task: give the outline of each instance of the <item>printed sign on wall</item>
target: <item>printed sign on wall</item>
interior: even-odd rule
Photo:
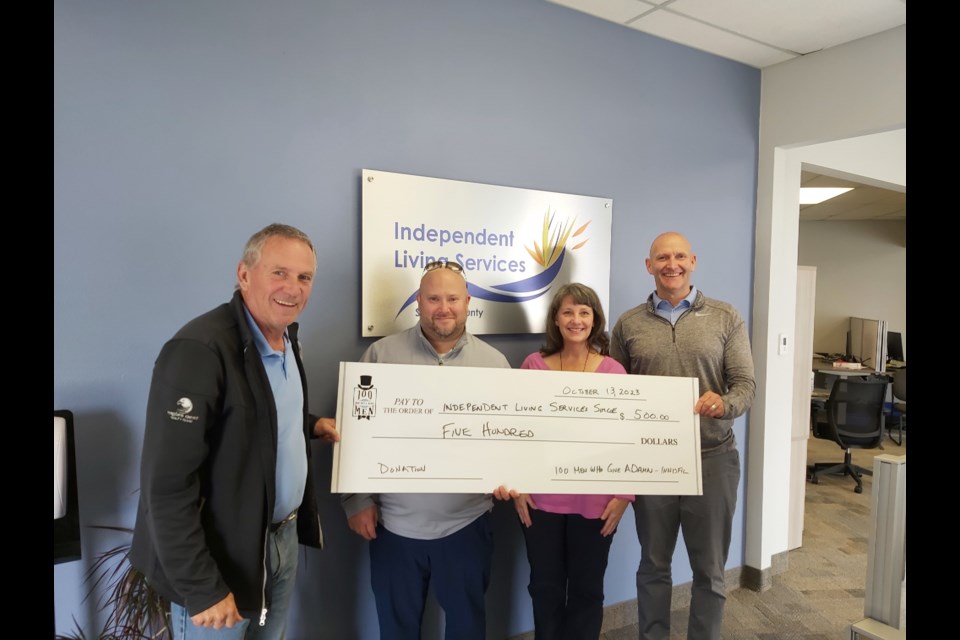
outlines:
[[[553,289],[568,282],[582,282],[595,290],[608,313],[612,199],[601,198],[408,175],[366,169],[362,173],[362,336],[384,336],[413,326],[418,321],[416,295],[424,267],[433,260],[446,259],[464,266],[470,300],[467,328],[473,334],[542,333]]]

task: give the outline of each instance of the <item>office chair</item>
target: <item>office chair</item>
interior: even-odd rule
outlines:
[[[892,386],[892,392],[893,398],[891,417],[898,417],[898,437],[894,438],[891,432],[890,437],[897,445],[902,445],[903,439],[903,432],[906,415],[906,366],[895,371]]]
[[[808,466],[808,481],[817,485],[822,474],[842,473],[851,476],[856,482],[855,493],[863,492],[861,475],[872,475],[872,470],[860,467],[852,463],[851,448],[882,448],[885,424],[884,401],[888,382],[881,378],[850,377],[838,378],[831,389],[831,394],[823,409],[818,411],[813,423],[813,433],[816,438],[831,440],[844,450],[844,458],[842,463],[815,463]]]

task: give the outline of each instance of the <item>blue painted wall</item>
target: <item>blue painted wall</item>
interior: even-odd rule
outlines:
[[[747,318],[751,309],[760,71],[538,0],[281,0],[269,3],[241,0],[134,2],[125,0],[54,1],[54,408],[75,411],[85,558],[53,567],[56,629],[65,633],[78,624],[91,632],[100,620],[82,579],[94,556],[127,537],[94,528],[97,524],[133,527],[144,411],[152,364],[163,342],[189,319],[230,297],[242,245],[253,231],[277,220],[309,232],[319,251],[320,273],[310,306],[301,319],[312,406],[317,413],[333,413],[338,361],[357,359],[371,340],[360,338],[360,171],[365,168],[614,199],[610,321],[648,295],[653,285],[642,261],[655,234],[673,228],[689,235],[699,259],[694,282],[708,294],[731,301]],[[292,619],[292,638],[376,638],[378,633],[369,581],[366,543],[348,531],[337,498],[328,494],[329,450],[317,447],[328,550],[305,552]],[[532,630],[523,544],[511,505],[495,508],[497,550],[489,601],[490,639]],[[629,516],[614,540],[605,588],[608,605],[635,597],[634,575],[640,552]],[[516,366],[541,343],[540,336],[496,336],[489,339]],[[728,568],[743,564],[743,516],[739,513]],[[680,547],[675,560],[675,582],[691,580],[686,554]],[[427,637],[439,637],[443,617],[431,606]],[[743,452],[745,419],[736,431]]]

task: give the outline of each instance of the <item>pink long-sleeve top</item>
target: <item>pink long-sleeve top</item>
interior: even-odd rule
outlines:
[[[540,510],[552,513],[569,514],[579,514],[586,518],[595,519],[600,517],[610,500],[615,497],[631,502],[635,501],[635,495],[577,494],[531,494],[532,498]],[[527,356],[521,365],[520,369],[527,369],[550,370],[539,352],[534,352]],[[606,355],[595,373],[613,373],[626,374],[624,367],[617,361]]]

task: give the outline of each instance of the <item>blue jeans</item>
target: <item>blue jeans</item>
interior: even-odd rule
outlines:
[[[270,556],[269,565],[272,569],[272,603],[268,611],[265,626],[259,626],[259,619],[244,619],[231,628],[216,629],[196,626],[185,608],[175,603],[171,603],[171,631],[173,640],[284,640],[286,633],[288,610],[295,586],[297,569],[298,543],[296,521],[292,521],[274,533],[269,534],[267,544]]]

